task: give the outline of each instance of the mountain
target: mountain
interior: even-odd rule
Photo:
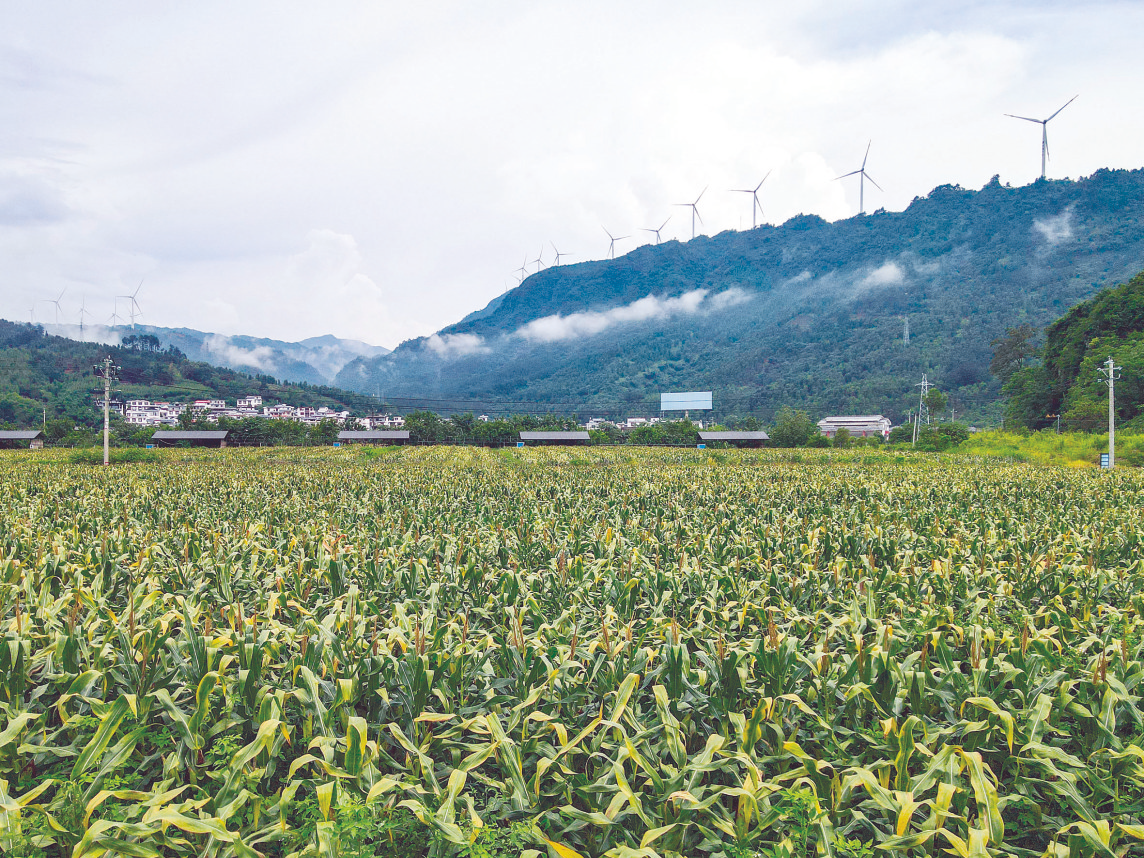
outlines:
[[[973,420],[1000,421],[1002,411],[1000,381],[990,373],[991,342],[1023,323],[1039,328],[1106,285],[1126,280],[1144,267],[1144,171],[1102,170],[1087,178],[1008,187],[995,178],[978,192],[946,184],[915,200],[903,212],[877,212],[831,223],[801,214],[784,224],[638,248],[617,259],[548,268],[461,321],[430,336],[408,341],[384,357],[353,359],[336,376],[338,386],[380,394],[394,404],[422,402],[447,410],[500,412],[546,409],[615,416],[655,412],[662,391],[713,390],[716,417],[751,414],[768,419],[783,404],[822,413],[883,413],[899,421],[917,402],[917,386],[925,373],[948,397],[957,414]]]
[[[240,396],[261,395],[268,406],[280,402],[296,406],[329,406],[364,414],[377,406],[374,398],[325,386],[281,383],[267,375],[252,376],[232,369],[190,360],[174,347],[161,348],[156,335],[146,335],[138,325],[134,342],[128,338],[119,346],[84,342],[47,334],[42,327],[0,320],[0,424],[18,427],[39,426],[43,420],[66,419],[69,424],[93,425],[103,419],[93,406],[93,391],[103,392],[92,372],[92,366],[110,353],[114,362],[122,368],[115,389],[117,397],[188,402],[200,398],[224,399],[231,403]]]
[[[241,335],[231,336],[209,333],[187,328],[169,328],[145,325],[127,326],[86,326],[82,336],[78,325],[45,325],[44,329],[49,333],[77,340],[117,344],[126,336],[148,334],[158,337],[163,347],[174,346],[190,359],[247,372],[266,374],[285,381],[324,385],[330,383],[347,363],[358,358],[374,358],[388,354],[390,350],[355,340],[347,340],[328,335],[309,338],[296,343]]]

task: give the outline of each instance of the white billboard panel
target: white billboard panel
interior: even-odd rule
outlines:
[[[712,392],[703,392],[661,393],[661,411],[712,410]]]

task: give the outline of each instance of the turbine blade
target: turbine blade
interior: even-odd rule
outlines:
[[[1059,109],[1053,114],[1044,121],[1046,123],[1052,119],[1062,111],[1078,97],[1079,97],[1079,94],[1075,95]]]
[[[768,172],[764,177],[755,190],[758,191],[769,177],[773,171],[773,169],[768,171]]]
[[[612,241],[615,241],[615,237],[605,228],[607,227],[602,227],[602,228]]]
[[[698,197],[693,205],[697,205],[697,204],[705,193],[709,186],[704,188],[704,189]]]
[[[1003,114],[1008,117],[1015,118],[1040,124],[1042,124],[1042,120],[1035,119],[1028,117],[1020,116],[1012,114]]]
[[[862,170],[857,170],[839,176],[835,178],[836,181],[845,178],[855,175],[857,175],[863,172]]]
[[[871,182],[874,186],[880,190],[883,190],[880,185],[877,184],[868,174],[864,174],[865,179]]]
[[[864,170],[867,162],[868,156],[872,143],[872,139],[868,142],[868,146],[862,162],[862,169]]]
[[[670,215],[663,223],[659,229],[661,230],[665,227],[667,222],[670,220]]]

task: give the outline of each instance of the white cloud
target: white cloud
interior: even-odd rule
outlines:
[[[1060,214],[1054,217],[1043,219],[1039,219],[1034,222],[1034,230],[1041,235],[1045,242],[1051,247],[1055,246],[1072,238],[1073,234],[1072,222],[1073,218],[1073,210],[1071,206]]]
[[[479,336],[471,334],[448,334],[434,334],[426,340],[426,344],[433,352],[442,357],[449,358],[484,352],[489,350],[483,339]]]
[[[618,324],[666,318],[675,314],[695,312],[709,291],[705,289],[697,289],[675,298],[662,298],[650,295],[629,304],[602,311],[586,311],[563,316],[557,314],[536,319],[516,330],[515,335],[535,342],[551,342],[597,334]]]
[[[882,286],[898,285],[904,281],[905,273],[897,263],[892,261],[887,261],[879,267],[869,271],[861,281],[859,285],[868,288]]]
[[[647,296],[631,303],[600,311],[587,311],[564,315],[555,314],[536,319],[519,328],[513,335],[535,342],[553,342],[598,334],[617,325],[663,319],[705,311],[718,311],[750,300],[750,295],[738,287],[732,287],[706,299],[710,292],[706,289],[692,290],[676,297]]]
[[[723,291],[712,296],[706,303],[705,308],[716,311],[724,309],[744,303],[750,300],[752,296],[742,289],[738,287],[731,287]]]
[[[220,359],[220,363],[231,365],[248,366],[264,372],[273,372],[277,367],[273,360],[273,350],[266,346],[257,346],[251,349],[247,349],[234,345],[227,336],[214,335],[204,339],[204,346],[208,352]]]

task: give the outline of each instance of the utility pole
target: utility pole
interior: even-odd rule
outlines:
[[[927,375],[923,374],[921,382],[917,385],[920,389],[919,407],[913,433],[913,445],[915,445],[918,437],[922,415],[925,414],[926,420],[926,424],[929,425],[929,414],[925,402],[926,397],[932,385],[928,382]]]
[[[1114,382],[1120,377],[1118,371],[1123,368],[1114,364],[1114,359],[1110,356],[1103,366],[1097,370],[1102,375],[1108,387],[1109,392],[1108,407],[1108,425],[1109,441],[1108,468],[1112,470],[1115,466],[1115,415]]]
[[[109,407],[110,387],[112,379],[117,377],[121,367],[114,365],[109,355],[99,364],[93,366],[93,370],[97,377],[103,378],[104,384],[103,413],[104,420],[103,441],[103,463],[106,467],[109,463]]]

